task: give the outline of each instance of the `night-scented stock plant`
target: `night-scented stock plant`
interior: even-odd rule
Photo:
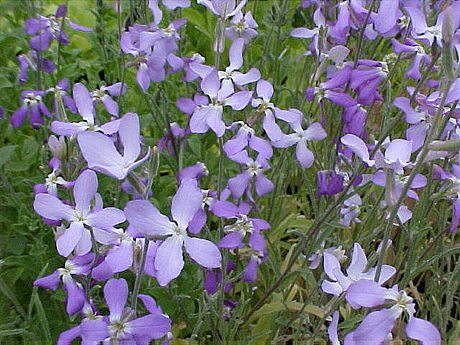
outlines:
[[[460,245],[458,231],[460,211],[460,1],[452,0],[39,0],[2,0],[0,20],[0,306],[0,344],[210,344],[457,345],[460,340]]]

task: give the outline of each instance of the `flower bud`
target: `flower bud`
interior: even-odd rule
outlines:
[[[432,151],[443,151],[456,152],[460,151],[460,139],[452,139],[454,140],[440,141],[434,141],[428,145],[429,149]]]
[[[66,145],[64,137],[60,136],[58,140],[57,136],[51,135],[48,140],[48,145],[53,156],[54,157],[60,160],[63,160],[66,154]]]

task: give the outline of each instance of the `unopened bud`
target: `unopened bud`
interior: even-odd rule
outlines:
[[[455,29],[455,20],[453,11],[451,7],[449,7],[442,13],[444,14],[443,19],[441,31],[443,45],[446,45],[451,46],[452,43],[454,38]]]
[[[460,151],[460,139],[451,139],[453,140],[441,141],[434,141],[428,145],[428,148],[432,151],[443,151],[456,152]]]
[[[448,7],[444,12],[442,27],[442,44],[443,42],[442,51],[442,62],[446,75],[449,80],[454,80],[454,58],[452,48],[452,44],[454,39],[455,25],[454,15],[452,9]]]
[[[57,136],[51,135],[48,140],[48,145],[53,156],[54,157],[60,160],[63,160],[66,154],[66,145],[64,137],[60,136],[58,140]]]

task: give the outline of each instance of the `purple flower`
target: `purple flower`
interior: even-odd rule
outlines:
[[[72,315],[80,311],[84,306],[86,299],[82,285],[73,279],[71,275],[87,275],[91,269],[93,263],[94,255],[93,253],[89,253],[82,256],[76,256],[71,259],[66,260],[64,267],[58,269],[49,275],[38,279],[34,281],[33,285],[38,286],[55,291],[58,287],[62,279],[63,287],[67,294],[66,303],[66,310],[69,315]]]
[[[42,99],[45,94],[45,91],[28,90],[24,90],[21,95],[22,106],[11,116],[10,121],[13,128],[18,128],[24,121],[28,113],[29,115],[29,120],[31,125],[34,129],[38,129],[39,125],[43,125],[44,123],[42,115],[51,118],[52,116]]]
[[[232,159],[236,162],[247,167],[243,172],[228,180],[228,186],[234,198],[239,198],[243,195],[245,191],[250,192],[250,183],[253,177],[255,177],[255,186],[256,194],[260,197],[271,192],[274,187],[273,183],[264,175],[264,171],[270,168],[270,167],[265,157],[259,154],[255,160],[250,157],[249,156],[246,150],[232,156]]]
[[[99,243],[111,246],[102,262],[92,270],[92,277],[97,280],[105,280],[112,276],[113,274],[125,271],[131,267],[133,263],[134,249],[134,239],[126,232],[123,229],[113,228],[109,230],[104,230],[96,228],[93,228],[95,240]]]
[[[162,313],[160,308],[150,301],[150,296],[140,297],[146,305],[147,309],[150,313],[145,316],[137,318],[134,312],[130,309],[125,307],[128,296],[128,285],[124,279],[110,279],[104,287],[104,295],[110,312],[109,316],[96,320],[87,319],[83,320],[80,326],[81,336],[84,343],[110,341],[114,340],[129,343],[141,343],[146,344],[155,339],[159,339],[166,335],[169,331],[171,326],[171,322],[168,316]]]
[[[334,195],[341,192],[343,188],[344,177],[338,174],[333,171],[317,171],[317,182],[318,188],[316,194],[318,198],[321,195]]]
[[[53,220],[66,220],[70,225],[56,241],[58,253],[63,256],[68,256],[75,249],[78,256],[88,253],[92,248],[90,231],[84,226],[95,227],[105,229],[110,229],[115,225],[125,221],[125,216],[122,211],[114,207],[110,207],[95,211],[91,209],[91,201],[96,194],[98,183],[97,177],[95,172],[90,170],[84,170],[77,179],[74,186],[73,193],[75,200],[75,208],[65,204],[55,196],[48,194],[37,194],[34,203],[34,210],[41,216]]]
[[[119,121],[113,121],[100,126],[96,124],[95,111],[92,97],[86,87],[80,83],[76,83],[73,88],[73,98],[76,104],[72,107],[77,109],[84,121],[76,123],[72,123],[60,121],[53,121],[51,124],[51,130],[58,135],[69,136],[79,135],[83,132],[90,130],[90,131],[97,130],[107,134],[112,134],[118,131]],[[67,97],[63,91],[67,89],[67,85],[64,89],[65,82],[60,86],[56,87],[56,92],[62,97]],[[68,104],[70,105],[69,100],[67,100]]]
[[[86,131],[78,135],[78,143],[82,153],[90,168],[103,173],[109,176],[122,180],[128,175],[128,173],[136,168],[146,161],[150,154],[150,149],[142,159],[136,161],[141,151],[141,145],[139,123],[138,115],[134,113],[127,113],[122,118],[119,125],[118,133],[123,149],[123,156],[119,153],[111,139],[102,133]]]
[[[65,32],[63,29],[63,23],[67,22],[72,29],[85,32],[90,32],[92,29],[78,25],[70,21],[67,17],[66,19],[67,9],[66,5],[61,4],[58,8],[55,15],[47,17],[40,16],[36,19],[30,19],[25,21],[25,30],[27,34],[34,35],[30,40],[30,44],[31,48],[37,51],[44,51],[48,49],[51,39],[59,41],[64,45],[70,44]]]
[[[68,78],[63,78],[56,86],[47,90],[47,92],[52,92],[54,95],[54,107],[56,116],[58,120],[63,120],[67,118],[65,111],[65,106],[73,113],[77,113],[77,108],[75,103],[73,99],[68,95],[69,83]]]
[[[220,137],[224,134],[226,127],[222,118],[224,106],[229,106],[234,110],[241,110],[246,107],[250,100],[253,92],[247,91],[241,91],[233,94],[233,90],[228,88],[220,87],[219,77],[216,69],[214,69],[201,81],[201,88],[210,100],[209,104],[196,107],[190,120],[190,128],[192,133],[204,133],[211,129],[215,132],[216,136]]]
[[[226,234],[219,243],[219,247],[230,249],[243,248],[246,246],[243,242],[247,235],[249,235],[247,242],[251,248],[256,251],[263,252],[265,249],[265,240],[261,234],[261,230],[269,229],[271,225],[261,219],[247,217],[250,210],[249,205],[243,201],[237,206],[227,201],[217,200],[211,205],[211,210],[217,217],[221,217],[229,219],[235,219],[235,224],[224,226],[224,231]]]
[[[381,96],[378,93],[378,88],[381,82],[386,79],[387,75],[389,72],[386,64],[387,63],[369,60],[358,60],[358,64],[356,69],[351,72],[350,87],[358,93],[357,102],[363,105],[371,105],[376,100],[382,100]]]
[[[248,146],[257,152],[266,159],[270,159],[273,154],[273,150],[269,142],[255,135],[255,131],[242,121],[239,122],[235,122],[232,127],[237,125],[241,125],[241,126],[236,135],[231,139],[224,143],[224,150],[230,160],[235,155],[236,155],[242,151]]]
[[[413,38],[421,40],[430,46],[435,42],[440,46],[442,46],[442,32],[443,22],[445,11],[440,13],[437,18],[436,25],[429,27],[427,26],[424,12],[420,9],[415,7],[405,7],[405,10],[411,18],[412,28],[411,34]],[[454,11],[458,11],[459,9],[458,3],[454,3],[451,8],[455,8]],[[456,25],[457,26],[451,29],[454,31],[458,25],[458,20]]]
[[[347,269],[347,277],[342,273],[339,260],[332,254],[324,251],[324,270],[326,274],[331,280],[324,280],[321,286],[323,291],[330,294],[338,296],[349,289],[350,285],[362,279],[373,280],[377,269],[372,268],[364,272],[367,265],[367,259],[365,254],[359,243],[355,243],[353,250],[352,259],[350,264]],[[396,269],[394,267],[387,265],[383,265],[381,274],[379,280],[378,285],[381,285],[389,279],[396,273]]]
[[[234,40],[229,50],[229,55],[230,65],[223,71],[218,72],[219,77],[222,81],[221,90],[226,94],[232,94],[234,91],[234,84],[238,86],[242,86],[250,83],[258,81],[260,78],[260,71],[256,68],[251,68],[245,75],[237,70],[242,67],[243,63],[243,56],[242,56],[244,45],[244,39],[239,38]]]
[[[20,72],[18,76],[18,80],[21,85],[28,80],[27,72],[30,67],[33,71],[37,71],[39,67],[46,73],[52,74],[56,67],[54,62],[45,58],[41,57],[40,64],[39,64],[36,50],[32,50],[25,54],[20,54],[17,58],[20,64]]]
[[[231,26],[226,29],[226,34],[233,42],[238,38],[243,38],[246,45],[252,39],[259,34],[253,29],[259,28],[253,17],[249,10],[243,17],[243,13],[239,10],[234,16],[230,22]]]
[[[360,213],[360,207],[362,203],[361,197],[359,195],[355,194],[349,198],[344,201],[344,207],[341,208],[340,213],[342,217],[340,221],[340,223],[346,226],[350,226],[351,222],[353,222],[360,223],[361,221],[358,217]]]
[[[291,146],[296,145],[296,157],[303,169],[310,168],[314,162],[314,158],[313,154],[307,147],[307,142],[312,141],[323,140],[327,135],[323,128],[320,124],[316,122],[312,124],[305,130],[302,128],[301,123],[302,122],[298,121],[289,123],[290,127],[296,132],[288,135],[284,134],[281,138],[272,142],[273,146],[280,148],[286,148]]]
[[[221,255],[217,247],[211,242],[204,239],[188,236],[187,231],[190,222],[198,210],[201,208],[203,196],[194,179],[185,179],[181,184],[172,200],[171,209],[171,214],[174,222],[172,222],[165,216],[160,213],[157,208],[147,201],[143,200],[137,200],[131,201],[126,205],[125,210],[128,220],[135,230],[149,236],[168,236],[157,249],[155,260],[155,269],[158,271],[156,276],[159,284],[165,286],[179,275],[184,265],[183,254],[183,247],[193,260],[204,267],[209,268],[218,268],[221,264]]]
[[[372,344],[379,345],[383,342],[390,333],[399,317],[405,312],[409,315],[409,320],[406,326],[406,334],[410,339],[415,340],[427,345],[441,345],[441,338],[439,332],[434,325],[427,321],[414,317],[415,311],[415,305],[412,298],[408,296],[404,290],[399,291],[397,284],[390,289],[382,287],[377,283],[372,280],[364,279],[352,284],[347,291],[346,300],[355,308],[363,307],[368,308],[376,307],[390,302],[392,307],[372,312],[365,317],[360,325],[353,331],[346,335],[344,341],[344,345]]]
[[[420,69],[420,63],[423,61],[425,65],[429,65],[431,61],[430,55],[426,54],[422,46],[418,44],[412,39],[408,38],[404,45],[395,39],[391,40],[393,47],[394,52],[399,54],[402,53],[415,53],[414,55],[413,62],[410,68],[406,73],[405,76],[412,79],[416,80],[420,80],[421,76]]]
[[[242,7],[246,4],[247,0],[241,0],[235,8],[235,0],[197,0],[197,3],[205,6],[214,14],[218,16],[223,20],[227,19],[241,12]]]
[[[120,96],[126,92],[126,83],[122,89],[122,84],[123,83],[119,82],[112,85],[106,86],[104,85],[89,94],[92,96],[94,102],[102,102],[107,112],[112,115],[118,117],[118,103],[113,100],[111,96]]]

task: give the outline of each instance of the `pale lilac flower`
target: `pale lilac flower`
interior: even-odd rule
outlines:
[[[134,239],[126,232],[122,229],[116,228],[105,230],[93,228],[95,240],[103,245],[110,246],[105,256],[103,261],[93,268],[92,273],[92,277],[97,280],[105,280],[113,276],[113,274],[125,271],[131,267],[133,263],[134,249]]]
[[[250,185],[251,181],[255,176],[255,186],[256,194],[260,197],[271,192],[274,188],[273,183],[264,175],[264,171],[269,169],[270,167],[265,157],[259,154],[255,160],[250,157],[249,156],[246,150],[232,156],[232,160],[242,165],[247,166],[245,170],[236,176],[228,180],[228,186],[234,198],[240,198],[245,192],[250,193]]]
[[[375,30],[379,33],[384,37],[394,36],[399,33],[402,29],[407,27],[409,20],[401,11],[399,7],[400,5],[400,0],[395,0],[393,1],[384,1],[380,2],[379,8],[373,20]]]
[[[67,330],[61,333],[57,341],[57,345],[71,345],[74,340],[81,336],[81,326],[80,324]],[[82,316],[84,316],[84,319],[95,320],[102,320],[103,316],[99,315],[93,303],[88,303],[86,300],[81,311]]]
[[[75,123],[59,121],[53,121],[50,126],[52,131],[58,135],[67,136],[73,136],[78,135],[86,131],[101,131],[107,134],[114,134],[118,129],[119,121],[113,121],[99,126],[96,122],[95,114],[96,113],[91,95],[85,86],[80,83],[76,83],[73,88],[73,98],[79,114],[82,117],[83,121]],[[56,92],[62,92],[63,88],[59,87]]]
[[[413,38],[421,40],[430,46],[432,46],[435,41],[438,46],[442,46],[442,32],[443,22],[445,11],[441,12],[438,16],[435,25],[430,27],[427,25],[424,12],[420,9],[415,7],[408,7],[403,8],[407,12],[411,19],[412,26],[412,30],[411,34]],[[458,2],[453,2],[451,10],[458,11],[460,8]],[[455,31],[458,26],[458,17],[454,26],[453,31]]]
[[[325,50],[319,47],[320,39],[319,41],[320,31],[325,31],[327,36],[329,35],[327,22],[322,10],[322,6],[317,6],[313,16],[313,20],[316,25],[313,29],[303,28],[305,27],[297,28],[293,29],[290,34],[292,37],[304,39],[312,39],[312,43],[309,47],[310,51],[316,55],[319,55],[319,50]]]
[[[95,197],[98,186],[98,180],[95,172],[91,170],[84,170],[77,179],[74,186],[73,193],[75,200],[75,208],[65,204],[55,196],[48,194],[37,194],[34,203],[34,208],[37,213],[43,217],[53,220],[66,220],[70,225],[57,240],[56,245],[59,254],[63,256],[69,256],[75,248],[77,255],[82,255],[88,253],[92,247],[90,231],[84,226],[106,229],[110,229],[115,225],[125,221],[125,217],[122,211],[114,207],[110,207],[95,211],[91,209],[91,201]]]
[[[69,83],[68,78],[63,78],[56,86],[47,90],[48,93],[53,93],[54,97],[54,106],[56,117],[57,119],[62,120],[67,118],[65,111],[65,106],[73,113],[77,113],[77,108],[75,103],[73,99],[68,95]]]
[[[92,92],[90,94],[94,102],[102,102],[107,112],[112,115],[118,117],[118,103],[113,100],[111,96],[120,96],[126,92],[126,84],[124,84],[122,89],[122,84],[123,83],[119,82],[112,85],[106,86],[104,85]]]
[[[242,7],[246,4],[247,0],[242,0],[236,5],[235,0],[197,0],[197,3],[203,5],[209,9],[212,13],[218,16],[223,20],[227,19],[241,12]]]
[[[65,141],[64,137],[61,136],[58,138],[52,134],[48,139],[48,146],[54,158],[58,158],[56,159],[61,160],[63,159],[65,155],[67,150]]]
[[[168,236],[158,248],[156,253],[155,262],[156,275],[158,282],[161,286],[165,286],[179,275],[182,270],[184,265],[183,254],[183,247],[193,260],[204,267],[209,268],[218,268],[221,264],[221,255],[217,247],[211,242],[207,240],[195,237],[188,237],[187,230],[190,222],[202,204],[203,198],[202,193],[197,186],[196,180],[192,179],[185,179],[181,184],[172,200],[171,209],[171,214],[174,222],[172,222],[158,211],[156,207],[146,200],[138,200],[130,201],[124,209],[130,224],[135,230],[148,236]]]
[[[60,167],[61,163],[59,159],[55,158],[52,158],[49,163],[49,165],[52,169],[52,171],[45,180],[45,186],[47,193],[53,195],[57,197],[58,195],[58,186],[62,186],[66,188],[72,187],[74,183],[66,181],[61,175]]]
[[[243,57],[244,39],[240,38],[234,40],[229,50],[229,66],[223,71],[218,71],[219,78],[222,82],[221,87],[222,92],[230,94],[235,91],[234,85],[241,86],[254,82],[258,81],[260,78],[260,71],[256,68],[252,68],[245,74],[238,71],[243,65]]]
[[[140,297],[150,313],[142,317],[136,318],[134,311],[129,308],[125,308],[128,296],[128,285],[124,279],[110,279],[106,284],[104,288],[104,295],[110,312],[109,316],[103,318],[98,320],[84,319],[80,326],[81,336],[84,343],[90,343],[111,342],[115,341],[130,344],[147,344],[154,339],[159,339],[166,335],[169,331],[171,326],[171,322],[168,316],[162,313],[160,308],[156,306],[153,300],[150,296]]]
[[[384,156],[380,150],[376,152],[375,156],[376,168],[384,168],[393,170],[396,173],[402,173],[404,167],[410,167],[413,165],[410,161],[412,150],[412,142],[407,140],[401,139],[394,139],[387,145]]]
[[[403,53],[413,53],[414,55],[412,64],[408,71],[405,74],[406,77],[411,78],[415,80],[420,80],[421,78],[420,65],[422,60],[426,66],[430,64],[431,60],[430,55],[426,54],[422,46],[418,44],[413,40],[409,38],[407,38],[404,44],[394,39],[391,40],[393,47],[393,51],[398,54]]]
[[[159,7],[159,0],[149,0],[148,5],[149,8],[152,12],[154,18],[154,22],[157,26],[161,21],[163,17],[163,13]],[[163,5],[169,10],[173,10],[177,8],[186,8],[190,6],[190,0],[162,0]]]
[[[393,104],[405,113],[405,121],[410,125],[406,132],[406,138],[412,142],[412,152],[415,152],[423,146],[426,136],[431,126],[432,116],[427,112],[420,109],[420,111],[417,111],[410,106],[410,102],[408,98],[404,97],[396,97]]]
[[[369,166],[371,167],[375,165],[375,160],[370,159],[369,151],[367,146],[363,140],[357,136],[353,134],[347,134],[340,139],[343,145],[352,150],[353,153]]]
[[[65,32],[63,29],[63,23],[67,23],[72,29],[85,32],[90,32],[92,29],[73,23],[70,19],[66,17],[67,13],[67,6],[61,3],[58,8],[55,15],[47,17],[40,16],[36,19],[30,19],[25,21],[25,30],[27,34],[36,35],[30,39],[30,44],[31,48],[37,51],[44,51],[48,49],[51,39],[61,42],[64,45],[68,45],[69,41]]]
[[[370,344],[380,345],[390,333],[396,322],[405,311],[409,315],[409,320],[405,328],[407,337],[413,340],[419,341],[427,345],[441,345],[441,338],[439,332],[434,325],[429,322],[414,316],[415,312],[415,305],[412,298],[408,296],[404,290],[399,291],[397,284],[390,289],[379,286],[380,284],[368,279],[363,279],[352,284],[348,289],[346,299],[354,309],[362,307],[369,308],[380,306],[387,303],[391,303],[391,307],[372,312],[366,316],[358,327],[353,331],[346,335],[344,341],[344,345]]]
[[[317,269],[322,262],[324,252],[330,253],[336,257],[341,264],[342,262],[346,261],[347,257],[345,254],[345,250],[342,249],[342,246],[336,247],[334,247],[324,248],[325,243],[324,240],[321,244],[321,248],[315,251],[315,253],[311,255],[307,260],[311,262],[309,266],[310,269]]]
[[[297,122],[293,122],[289,123],[290,127],[296,132],[288,135],[284,134],[279,140],[272,141],[273,147],[285,148],[296,145],[296,157],[303,169],[310,168],[314,161],[314,154],[308,149],[307,144],[308,141],[316,141],[323,140],[327,135],[322,126],[318,122],[312,123],[305,131],[301,125],[301,121]]]
[[[250,205],[243,201],[237,206],[227,201],[215,200],[210,209],[217,217],[221,217],[229,219],[234,219],[236,223],[224,226],[224,231],[226,234],[219,243],[219,248],[234,249],[239,248],[243,248],[247,245],[243,242],[247,236],[247,243],[253,250],[263,252],[265,249],[265,240],[261,234],[261,230],[269,229],[271,225],[261,219],[248,217],[250,210]]]
[[[351,222],[359,223],[362,221],[358,217],[360,213],[360,207],[362,203],[361,197],[357,193],[344,201],[344,207],[340,208],[340,213],[342,217],[340,223],[346,226],[350,226]]]
[[[234,110],[241,110],[246,107],[252,96],[252,92],[248,91],[241,91],[233,94],[232,90],[220,87],[219,77],[216,69],[214,69],[201,81],[201,88],[210,100],[209,104],[200,106],[195,109],[190,120],[190,128],[192,133],[204,133],[211,129],[215,132],[216,136],[220,137],[224,134],[226,127],[222,118],[224,106],[229,106]]]
[[[66,300],[66,310],[69,315],[72,315],[82,310],[86,300],[85,294],[82,285],[73,279],[72,275],[86,276],[90,272],[94,258],[93,252],[82,256],[76,256],[71,259],[66,260],[64,268],[60,268],[49,275],[38,279],[34,281],[33,285],[38,286],[55,291],[62,280],[63,288],[66,292],[67,295]]]
[[[120,121],[118,132],[121,144],[123,145],[123,155],[121,155],[110,138],[103,134],[98,132],[91,132],[89,131],[79,134],[78,141],[82,153],[90,168],[103,173],[109,176],[122,180],[133,170],[145,162],[148,158],[150,154],[150,148],[143,158],[137,161],[136,160],[141,152],[141,146],[139,122],[137,114],[133,113],[126,113]]]
[[[182,59],[184,63],[184,75],[182,78],[184,81],[189,82],[194,80],[198,78],[203,73],[198,73],[194,70],[196,69],[200,70],[201,66],[206,66],[202,64],[205,62],[205,58],[201,55],[198,53],[194,53],[191,58],[186,57],[182,57]],[[207,70],[207,66],[203,68]]]
[[[338,296],[349,289],[350,285],[362,279],[373,280],[376,272],[376,268],[371,268],[365,272],[367,264],[367,259],[365,254],[359,243],[355,243],[353,250],[352,259],[350,264],[347,269],[347,276],[343,274],[337,257],[327,252],[324,252],[324,270],[326,274],[331,280],[324,280],[321,286],[323,291],[326,293]],[[396,269],[394,267],[387,265],[383,265],[380,277],[377,285],[381,285],[389,279],[396,273]]]
[[[11,117],[10,120],[13,128],[18,128],[24,122],[27,115],[29,114],[29,120],[31,125],[34,129],[38,129],[40,125],[44,125],[43,115],[49,118],[53,117],[52,116],[42,99],[45,94],[45,91],[28,90],[24,90],[21,94],[21,100],[23,104],[16,111]]]
[[[255,135],[255,130],[240,120],[239,122],[233,123],[232,127],[237,125],[241,125],[241,126],[236,135],[231,139],[224,143],[224,150],[226,153],[228,158],[231,159],[235,155],[242,151],[249,146],[251,149],[256,151],[266,159],[270,159],[273,154],[273,150],[269,142]]]
[[[243,17],[243,14],[240,10],[234,16],[230,22],[231,26],[226,28],[226,34],[233,42],[238,38],[243,38],[246,45],[251,39],[258,35],[255,29],[259,27],[258,26],[249,10]]]

